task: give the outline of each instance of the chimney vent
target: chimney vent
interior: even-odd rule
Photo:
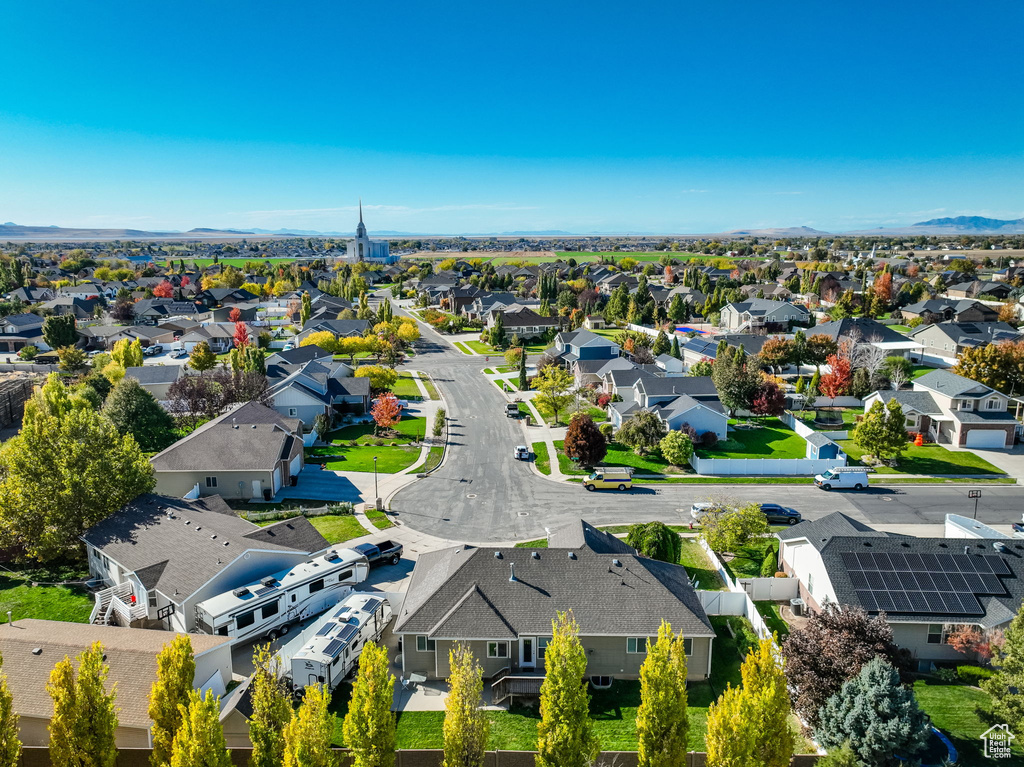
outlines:
[[[514,563],[510,563],[510,576],[509,581],[512,582],[516,582],[517,580],[514,570]]]

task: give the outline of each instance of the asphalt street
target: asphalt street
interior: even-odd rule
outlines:
[[[974,501],[966,496],[970,485],[887,485],[877,478],[868,491],[822,491],[806,485],[681,485],[639,486],[629,491],[587,492],[577,484],[553,482],[535,475],[528,464],[512,459],[513,446],[540,440],[540,427],[527,428],[504,415],[505,397],[483,376],[484,358],[460,353],[422,322],[422,337],[409,367],[429,372],[443,391],[451,420],[449,454],[439,471],[397,492],[389,504],[401,523],[414,529],[449,540],[479,543],[540,538],[546,530],[580,518],[599,525],[653,520],[689,523],[688,509],[694,501],[723,496],[743,501],[770,501],[793,507],[811,519],[839,510],[869,524],[941,524],[947,513],[974,515]],[[1024,506],[1024,487],[1005,485],[983,485],[977,519],[992,525],[1020,521]]]

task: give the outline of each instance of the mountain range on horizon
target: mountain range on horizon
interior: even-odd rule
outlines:
[[[881,227],[842,232],[829,232],[805,226],[749,229],[736,229],[715,233],[622,232],[571,232],[564,230],[521,230],[496,233],[489,232],[453,234],[423,233],[381,230],[372,234],[385,237],[450,237],[454,236],[477,237],[488,236],[515,237],[649,236],[740,237],[814,237],[840,235],[871,235],[875,236],[914,235],[994,234],[1003,235],[1024,234],[1024,219],[997,219],[978,216],[959,216],[932,219],[901,227]],[[123,228],[98,228],[47,226],[26,226],[8,222],[0,225],[0,236],[20,240],[55,240],[60,241],[126,239],[225,239],[258,235],[274,237],[293,237],[312,236],[349,237],[350,233],[284,228],[275,229],[253,228],[212,228],[200,227],[185,231],[153,231]]]

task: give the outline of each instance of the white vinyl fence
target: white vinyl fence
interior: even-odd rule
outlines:
[[[739,580],[739,585],[750,598],[755,601],[769,600],[774,601],[790,600],[799,596],[799,579],[793,578],[762,577],[764,578],[747,578]]]
[[[808,426],[800,419],[795,417],[792,412],[786,411],[778,419],[794,430],[797,434],[806,439],[812,434],[819,433],[834,441],[848,438],[848,430],[824,431],[817,431]]]
[[[699,458],[694,453],[690,460],[690,464],[698,474],[709,475],[781,476],[792,475],[808,476],[821,473],[829,469],[846,465],[846,455],[831,459],[773,459],[767,458],[759,459]]]
[[[775,599],[792,598],[784,596],[752,597],[752,593],[785,594],[792,592],[795,597],[798,586],[798,579],[782,578],[761,578],[736,580],[731,577],[715,553],[703,540],[698,538],[698,542],[705,552],[714,568],[726,584],[728,591],[701,591],[697,592],[706,613],[710,615],[734,615],[746,617],[760,638],[770,638],[772,633],[758,611],[753,599]],[[751,583],[749,592],[744,584]],[[779,585],[764,583],[769,581],[779,583]]]

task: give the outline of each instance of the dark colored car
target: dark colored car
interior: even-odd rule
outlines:
[[[361,544],[351,547],[352,549],[366,557],[371,567],[378,565],[387,563],[393,565],[398,564],[404,551],[403,545],[390,540],[386,540],[375,544]]]
[[[794,509],[771,503],[761,504],[761,509],[770,524],[785,524],[794,525],[803,520],[801,514]]]

